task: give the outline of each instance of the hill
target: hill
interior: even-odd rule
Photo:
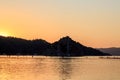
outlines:
[[[73,40],[68,36],[61,38],[60,40],[53,43],[52,44],[46,41],[41,39],[29,40],[19,38],[11,37],[6,37],[0,36],[0,51],[1,55],[37,55],[52,56],[101,56],[110,55],[106,53],[104,53],[96,49],[90,48],[92,47],[87,47],[81,44],[80,43]]]
[[[116,56],[120,56],[120,48],[113,47],[111,48],[99,48],[99,50],[106,53],[110,53],[112,55]]]
[[[57,53],[59,53],[56,55],[69,56],[103,56],[108,55],[110,54],[104,53],[96,49],[90,48],[92,47],[87,47],[81,44],[80,43],[73,40],[68,36],[65,37],[61,38],[60,40],[53,43],[52,46],[53,46],[56,51],[57,49]]]
[[[4,37],[0,36],[0,52],[2,56],[3,54],[10,55],[35,55],[33,54],[37,53],[37,55],[41,55],[41,53],[43,53],[51,44],[45,41],[46,40],[39,39],[31,40],[27,40],[19,38],[11,37]]]

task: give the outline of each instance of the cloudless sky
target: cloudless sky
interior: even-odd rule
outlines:
[[[70,36],[75,40],[85,45],[93,47],[120,47],[120,0],[0,0],[0,33],[6,33],[11,36],[19,37],[27,39],[31,39],[40,38],[47,40],[49,42],[53,42],[64,36]]]

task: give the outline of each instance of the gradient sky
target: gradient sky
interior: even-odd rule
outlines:
[[[47,40],[49,42],[53,42],[59,39],[59,38],[67,35],[72,37],[75,40],[85,45],[93,47],[120,47],[120,0],[0,0],[0,35],[5,34],[11,36],[19,37],[27,39],[31,39],[40,38]]]

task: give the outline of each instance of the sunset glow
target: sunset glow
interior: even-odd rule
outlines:
[[[0,35],[7,36],[13,36],[9,34],[10,33],[14,34],[15,37],[18,37],[26,39],[30,39],[41,38],[46,40],[49,42],[53,42],[64,36],[70,36],[75,40],[85,45],[93,47],[120,47],[120,0],[0,0],[0,30],[5,32],[1,32]],[[8,34],[7,31],[9,32]]]
[[[13,36],[11,35],[6,32],[0,32],[0,36],[5,36],[5,37],[9,36]]]

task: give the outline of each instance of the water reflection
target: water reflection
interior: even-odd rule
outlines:
[[[71,62],[72,62],[71,58],[62,58],[60,59],[59,60],[59,70],[58,68],[59,72],[59,75],[61,79],[62,80],[67,80],[71,79],[72,73],[72,67]]]

